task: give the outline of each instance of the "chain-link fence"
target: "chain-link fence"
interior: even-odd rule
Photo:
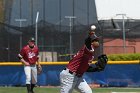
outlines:
[[[40,52],[41,57],[41,61],[68,61],[71,55],[75,54],[82,46],[84,44],[84,40],[87,35],[89,28],[90,24],[94,24],[98,27],[97,28],[96,32],[99,37],[100,35],[100,42],[101,46],[97,49],[95,54],[97,58],[98,53],[99,54],[104,53],[110,53],[107,51],[113,51],[113,53],[122,53],[114,50],[118,50],[123,51],[123,44],[121,48],[121,46],[107,46],[103,45],[104,43],[115,40],[116,39],[123,39],[123,33],[122,21],[121,19],[109,20],[102,20],[98,21],[97,16],[95,2],[94,0],[0,0],[0,56],[0,61],[20,61],[17,59],[17,55],[22,47],[26,45],[29,37],[35,37],[36,35],[36,29],[38,33],[37,35],[38,39],[38,45]],[[140,37],[139,28],[140,22],[139,20],[135,20],[133,21],[129,19],[124,19],[125,25],[125,35],[126,41],[138,41],[139,43],[139,35]],[[129,51],[130,49],[134,54],[136,50],[135,47],[127,46]],[[38,20],[38,21],[36,25],[36,20],[37,12],[39,13]],[[129,42],[132,43],[134,42]],[[37,24],[37,28],[36,27]]]
[[[0,25],[0,36],[1,34],[0,41],[0,57],[0,61],[18,61],[17,56],[17,55],[22,47],[27,44],[29,37],[35,37],[36,35],[35,31],[37,29],[38,45],[40,52],[41,57],[41,61],[68,61],[70,56],[77,52],[82,46],[84,44],[84,40],[87,35],[89,27],[89,25],[93,24],[97,25],[97,18],[95,5],[95,1],[91,0],[76,0],[78,1],[72,0],[0,0],[1,1],[2,11]],[[38,20],[37,24],[36,24],[36,20],[37,12],[39,12]],[[38,28],[36,28],[36,25],[37,25]]]

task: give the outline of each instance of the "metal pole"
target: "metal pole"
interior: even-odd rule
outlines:
[[[69,27],[69,33],[70,43],[69,47],[70,49],[69,48],[70,54],[70,60],[72,57],[73,52],[72,43],[72,34],[71,36],[72,30],[72,19],[77,18],[74,16],[66,16],[64,17],[69,19],[69,25],[70,29]]]
[[[36,45],[38,45],[38,23],[37,25],[38,22],[39,12],[37,12],[36,21],[35,29],[36,27],[35,32],[35,37]]]
[[[122,30],[123,34],[123,53],[126,53],[126,42],[125,29],[125,23],[124,16],[125,18],[126,14],[115,14],[117,15],[121,15],[122,17],[122,28],[123,32]]]
[[[126,53],[126,44],[125,31],[125,24],[124,15],[122,15],[123,19],[123,50],[124,48],[123,52]]]
[[[21,29],[23,20],[24,21],[28,21],[25,19],[15,19],[16,22],[17,20],[20,24],[20,31]],[[22,48],[22,33],[21,31],[20,40],[20,51]]]

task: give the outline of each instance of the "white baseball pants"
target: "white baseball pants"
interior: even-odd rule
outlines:
[[[26,84],[36,84],[37,82],[37,70],[36,65],[32,65],[30,66],[24,66],[24,69],[26,77]]]
[[[68,70],[63,70],[60,74],[60,80],[61,86],[60,93],[72,93],[72,92],[75,88],[78,92],[83,93],[92,93],[92,91],[88,84],[87,83],[82,77],[78,77],[74,75],[70,74]]]

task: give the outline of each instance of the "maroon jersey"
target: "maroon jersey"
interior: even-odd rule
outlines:
[[[20,54],[25,61],[28,62],[30,63],[28,64],[36,64],[37,60],[38,60],[38,56],[39,52],[38,51],[38,47],[37,46],[33,46],[35,47],[31,49],[28,45],[24,47],[23,47],[21,51],[20,50]]]
[[[92,60],[93,56],[93,52],[90,51],[86,46],[85,44],[72,59],[71,61],[70,59],[68,66],[67,64],[67,68],[71,71],[76,73],[77,74],[83,75],[84,73],[85,72],[86,72],[89,66],[89,61]]]

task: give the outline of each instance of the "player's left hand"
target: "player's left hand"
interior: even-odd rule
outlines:
[[[41,74],[42,72],[42,68],[40,64],[38,65],[37,66],[37,74]]]
[[[98,60],[95,64],[97,68],[101,71],[104,70],[108,61],[108,59],[106,55],[107,54],[103,54],[99,56],[98,59]]]

